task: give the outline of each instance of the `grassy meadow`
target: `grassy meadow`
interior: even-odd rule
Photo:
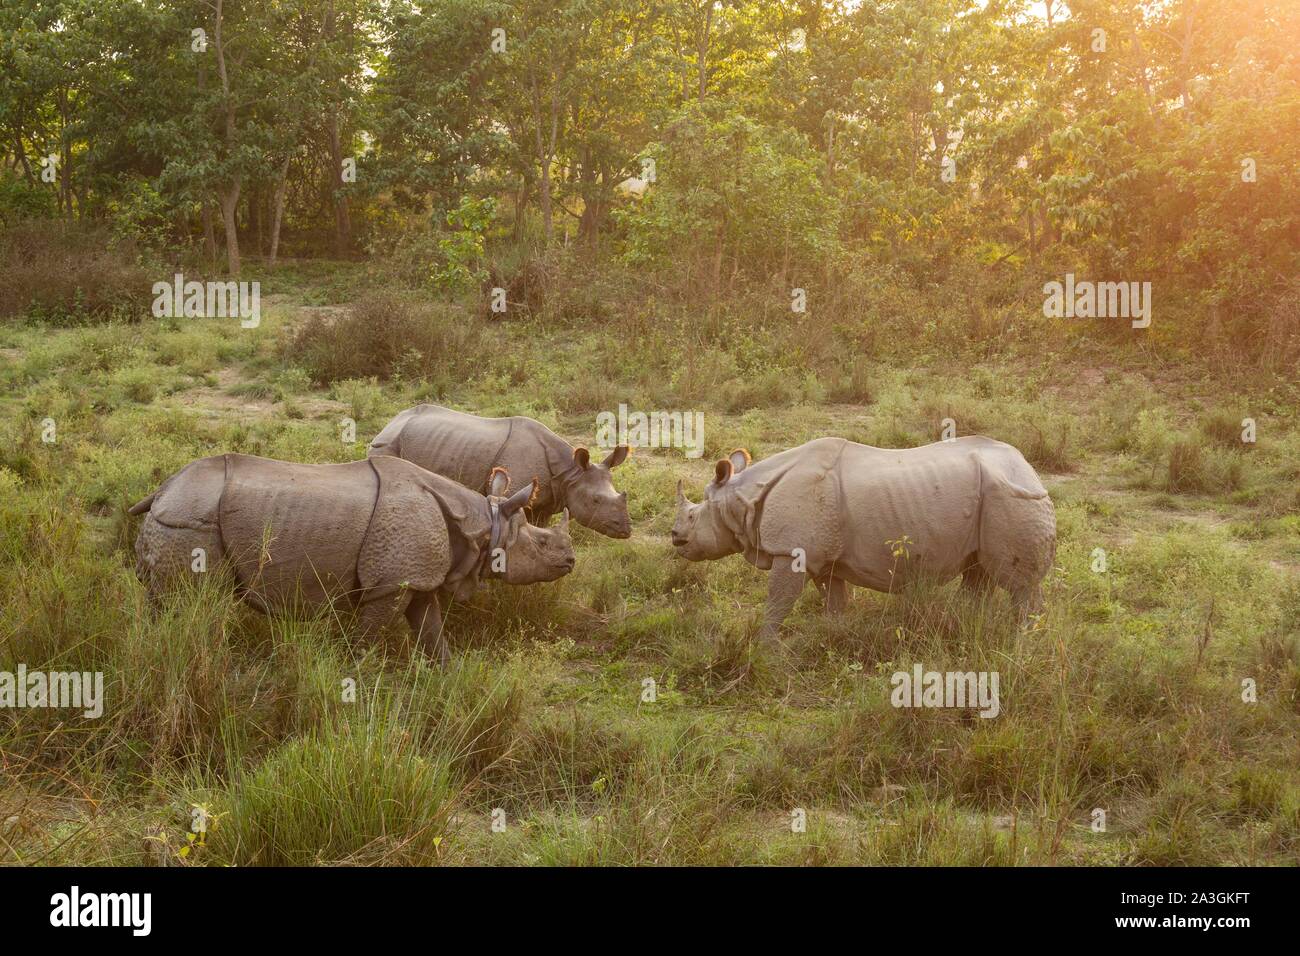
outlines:
[[[979,324],[938,308],[904,332],[898,321],[915,304],[884,297],[835,324],[768,319],[743,303],[706,313],[648,303],[603,307],[597,280],[553,304],[546,319],[486,319],[471,307],[409,294],[359,263],[310,262],[262,274],[263,320],[159,319],[137,313],[77,325],[38,315],[0,325],[0,669],[103,671],[106,702],[102,719],[59,710],[0,710],[0,863],[47,864],[1284,864],[1300,859],[1300,431],[1294,377],[1078,335],[1026,312]],[[181,594],[154,615],[134,574],[132,504],[193,457],[229,451],[314,463],[355,459],[393,413],[424,400],[483,414],[533,415],[575,443],[592,444],[597,412],[618,407],[704,411],[707,453],[695,461],[672,449],[638,449],[614,475],[635,520],[629,541],[576,529],[577,570],[557,583],[515,589],[496,582],[447,618],[454,664],[445,672],[408,650],[397,632],[364,647],[349,639],[346,619],[268,619],[241,605],[215,581]],[[976,597],[953,584],[888,596],[855,588],[847,614],[828,620],[808,587],[774,652],[752,652],[767,579],[739,557],[704,565],[675,559],[668,541],[678,477],[696,501],[717,457],[744,445],[758,458],[824,434],[895,448],[937,440],[943,419],[1016,444],[1041,473],[1056,506],[1060,543],[1043,616],[1022,632],[1005,593]],[[891,707],[889,675],[919,662],[928,670],[999,671],[1002,713]],[[1239,440],[1244,417],[1256,420],[1257,442]],[[356,441],[343,441],[342,419],[356,421]]]

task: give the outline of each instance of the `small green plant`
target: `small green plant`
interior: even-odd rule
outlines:
[[[485,236],[492,223],[497,203],[492,197],[477,199],[465,195],[457,208],[448,212],[446,222],[451,231],[438,241],[442,261],[430,277],[437,288],[451,292],[469,291],[480,285],[487,274],[484,264]]]

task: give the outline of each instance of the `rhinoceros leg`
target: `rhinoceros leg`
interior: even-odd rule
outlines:
[[[824,599],[825,614],[834,615],[843,612],[847,606],[848,600],[848,585],[846,581],[833,575],[828,575],[815,581],[815,582]]]
[[[392,621],[394,617],[405,610],[411,601],[412,593],[404,588],[369,594],[364,597],[357,613],[357,622],[356,629],[358,637],[364,639],[376,636]]]
[[[1017,610],[1020,627],[1025,627],[1029,622],[1030,616],[1041,614],[1044,607],[1044,600],[1041,584],[1035,584],[1012,591],[1013,602]]]
[[[422,650],[428,655],[437,659],[441,667],[446,668],[450,663],[450,653],[443,626],[440,602],[436,591],[414,595],[406,610],[406,618]]]
[[[826,614],[840,614],[842,610],[849,606],[849,582],[841,578],[832,578],[826,589]]]
[[[760,642],[766,644],[775,642],[781,625],[804,589],[808,576],[806,572],[791,570],[792,559],[787,556],[779,556],[774,559],[769,575],[769,586],[763,626],[760,632]]]

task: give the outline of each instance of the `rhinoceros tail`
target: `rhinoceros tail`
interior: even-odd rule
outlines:
[[[128,509],[128,514],[134,516],[142,514],[150,510],[158,492],[154,492]]]

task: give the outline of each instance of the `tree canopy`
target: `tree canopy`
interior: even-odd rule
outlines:
[[[1046,271],[1091,270],[1100,278],[1150,277],[1182,290],[1188,302],[1228,316],[1257,313],[1292,287],[1300,255],[1300,6],[1281,0],[595,0],[9,0],[0,11],[0,215],[6,223],[35,216],[104,219],[139,241],[197,248],[235,273],[248,253],[273,262],[284,244],[296,254],[362,255],[423,234],[446,250],[446,230],[464,230],[467,208],[492,210],[467,218],[542,250],[564,247],[592,260],[613,257],[694,296],[813,274],[829,281],[871,264],[923,279],[963,269],[994,268],[1034,280]]]

